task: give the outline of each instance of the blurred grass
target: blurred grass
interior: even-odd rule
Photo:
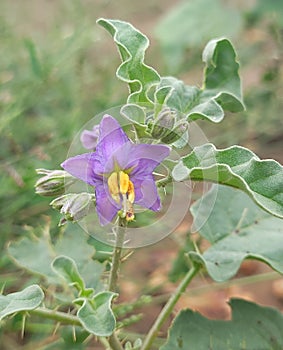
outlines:
[[[128,0],[114,1],[99,0],[91,1],[83,0],[61,1],[33,0],[28,1],[14,0],[1,0],[0,5],[0,159],[0,249],[1,287],[16,289],[26,277],[13,267],[3,250],[7,242],[25,234],[28,226],[37,226],[41,224],[43,214],[51,215],[52,231],[57,233],[58,214],[49,208],[49,200],[35,195],[33,187],[37,178],[35,168],[56,169],[66,157],[69,146],[75,134],[94,115],[124,102],[127,96],[127,87],[115,78],[115,71],[118,65],[119,58],[111,38],[94,24],[99,16],[128,20],[153,40],[155,44],[149,50],[146,62],[157,68],[161,74],[172,74],[166,65],[157,42],[152,36],[160,17],[179,4],[170,0],[162,1],[146,1],[139,3]],[[242,14],[246,24],[234,42],[241,59],[247,112],[241,115],[228,115],[221,125],[200,124],[210,139],[223,146],[239,143],[253,147],[268,148],[270,143],[282,140],[282,111],[283,77],[282,66],[283,56],[282,23],[260,11],[249,12],[244,9]],[[197,84],[203,67],[200,54],[207,42],[200,42],[196,48],[186,48],[183,63],[176,75],[191,85]],[[9,331],[5,338],[9,349]],[[15,349],[15,341],[11,340],[11,349]]]

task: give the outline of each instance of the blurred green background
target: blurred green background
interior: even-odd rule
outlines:
[[[1,269],[0,286],[7,291],[13,291],[22,284],[19,272],[11,263],[4,250],[8,242],[26,234],[29,226],[38,226],[44,221],[43,215],[51,216],[51,230],[57,232],[58,214],[49,209],[49,200],[35,195],[33,186],[37,178],[35,168],[56,169],[66,157],[69,146],[75,134],[88,120],[98,113],[125,102],[128,88],[114,76],[119,63],[118,54],[110,36],[94,23],[100,17],[122,19],[130,22],[150,38],[152,44],[148,51],[146,62],[157,69],[161,75],[174,75],[192,85],[201,85],[202,71],[201,53],[208,40],[225,35],[232,40],[239,56],[244,94],[247,111],[236,115],[229,114],[221,124],[216,125],[203,122],[199,123],[210,141],[221,147],[237,143],[250,148],[263,157],[274,158],[282,162],[282,145],[283,131],[282,127],[283,93],[283,2],[278,0],[220,0],[170,1],[92,0],[0,0],[0,153],[1,161],[0,184],[0,265]],[[3,349],[10,348],[7,342]],[[18,343],[14,340],[12,349]]]

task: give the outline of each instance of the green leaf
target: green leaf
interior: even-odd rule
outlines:
[[[75,232],[79,228],[70,225],[60,239],[53,246],[48,237],[48,233],[38,238],[30,239],[26,237],[9,245],[8,250],[9,254],[15,262],[15,263],[31,272],[45,277],[49,283],[59,283],[60,281],[51,266],[54,259],[59,256],[63,255],[72,259],[75,261],[86,286],[94,288],[95,290],[99,290],[103,287],[100,282],[100,276],[104,269],[104,265],[97,261],[93,261],[92,258],[95,254],[95,250],[93,246],[88,244],[87,241],[88,237],[82,232]]]
[[[135,124],[144,125],[145,123],[145,110],[141,107],[137,105],[133,104],[127,104],[121,108],[121,114],[123,115],[129,120]]]
[[[40,305],[44,298],[44,293],[38,285],[32,285],[19,292],[11,293],[7,295],[0,295],[0,320],[7,316],[20,311],[27,311],[32,310],[36,308]]]
[[[205,266],[211,278],[217,281],[224,281],[234,276],[237,272],[243,260],[249,258],[260,260],[271,266],[276,271],[283,273],[283,221],[267,213],[258,207],[245,193],[228,187],[220,186],[214,186],[203,198],[194,203],[191,209],[194,219],[194,224],[200,228],[198,232],[212,244],[202,255],[193,252],[189,253],[191,258],[202,262]],[[211,205],[214,206],[211,212]],[[208,218],[205,223],[205,218]]]
[[[116,294],[108,291],[97,294],[91,299],[85,299],[83,305],[79,310],[77,315],[81,322],[84,328],[89,332],[95,335],[100,336],[110,336],[113,332],[116,326],[116,322],[111,306],[112,299],[116,296]]]
[[[51,264],[54,257],[52,252],[50,251],[50,247],[44,236],[43,238],[37,239],[32,240],[26,237],[18,241],[11,242],[8,248],[8,253],[13,259],[16,264],[26,269],[31,272],[41,275],[49,279],[50,283],[55,281],[54,274],[51,268]]]
[[[228,321],[216,320],[207,319],[197,312],[190,310],[185,310],[181,311],[174,321],[173,325],[170,331],[167,343],[159,349],[161,350],[169,350],[186,349],[201,350],[205,349],[216,350],[238,350],[242,349],[249,350],[279,350],[283,348],[283,317],[281,313],[275,309],[261,306],[251,302],[239,299],[232,299],[229,303],[232,309],[232,320]]]
[[[166,62],[171,69],[175,70],[181,65],[185,52],[189,48],[195,48],[199,47],[209,40],[214,37],[219,37],[224,35],[230,38],[238,34],[242,26],[242,18],[239,10],[219,0],[199,0],[197,1],[184,1],[174,6],[161,20],[156,27],[155,33],[160,42]],[[205,14],[209,14],[209,18]]]
[[[221,39],[215,39],[210,41],[205,48],[203,52],[203,60],[206,64],[205,73],[204,88],[203,95],[213,97],[221,105],[223,109],[233,112],[242,111],[244,108],[242,100],[241,82],[238,71],[239,67],[235,51],[231,43],[228,39],[223,38]]]
[[[53,260],[52,265],[53,270],[61,277],[64,278],[69,285],[73,285],[80,291],[80,295],[82,295],[87,296],[93,292],[93,289],[86,289],[85,286],[84,281],[81,276],[79,272],[76,264],[74,260],[68,257],[64,256],[59,256]]]
[[[239,65],[236,58],[236,54],[232,45],[228,39],[216,39],[209,42],[203,52],[203,59],[206,64],[204,72],[204,80],[202,89],[192,86],[186,85],[184,82],[173,77],[163,77],[157,89],[156,95],[160,89],[162,92],[167,87],[168,94],[166,101],[168,106],[180,112],[186,116],[188,120],[192,120],[205,119],[217,123],[221,121],[224,117],[224,111],[236,112],[244,110],[242,98],[241,85],[241,81],[238,73]]]
[[[260,160],[254,153],[247,149],[239,146],[233,146],[229,148],[218,150],[211,144],[205,144],[194,149],[190,154],[182,158],[173,170],[172,175],[176,181],[182,181],[189,178],[196,181],[209,181],[230,186],[244,191],[260,206],[268,212],[276,216],[283,218],[283,168],[279,163],[274,160]]]
[[[198,88],[194,86],[185,85],[184,82],[173,77],[163,77],[157,91],[157,95],[161,91],[167,89],[169,93],[166,99],[167,103],[167,106],[180,112],[188,118],[189,120],[206,119],[213,122],[220,122],[224,117],[224,112],[221,106],[211,97],[203,99],[202,95],[202,91]]]
[[[130,94],[128,98],[128,102],[131,103],[143,102],[152,103],[148,97],[147,92],[152,86],[158,84],[160,78],[158,74],[155,70],[144,63],[144,58],[145,52],[149,45],[149,39],[130,24],[124,21],[105,19],[101,18],[96,22],[105,28],[111,35],[116,43],[123,63],[118,68],[116,74],[119,79],[129,84]]]

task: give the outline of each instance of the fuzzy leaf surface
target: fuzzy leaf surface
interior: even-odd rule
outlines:
[[[8,248],[8,252],[16,264],[35,274],[43,276],[47,279],[49,283],[61,283],[57,275],[52,268],[52,263],[55,258],[63,255],[74,260],[83,279],[86,287],[91,287],[97,290],[101,289],[100,277],[104,269],[104,265],[92,259],[95,253],[94,247],[88,244],[86,236],[77,232],[71,230],[64,232],[63,236],[58,239],[54,246],[45,235],[38,238],[32,239],[26,237],[18,241],[12,242]]]
[[[205,349],[216,350],[237,350],[241,349],[250,350],[279,350],[283,348],[283,335],[282,331],[283,325],[283,316],[278,310],[267,307],[263,307],[251,302],[239,299],[232,299],[229,303],[232,309],[232,319],[229,321],[215,320],[207,319],[199,313],[191,310],[184,310],[180,312],[174,321],[166,344],[159,349],[162,350],[171,350],[186,349],[201,350]]]
[[[44,294],[41,288],[37,285],[32,285],[19,292],[11,293],[7,295],[0,295],[0,320],[7,316],[17,312],[23,311],[27,311],[32,310],[36,308],[40,305],[44,298]]]
[[[200,227],[199,234],[210,242],[211,246],[202,254],[190,252],[190,257],[203,264],[206,268],[211,278],[217,281],[224,281],[233,277],[238,271],[243,260],[250,258],[259,260],[267,264],[277,271],[283,274],[283,220],[275,217],[262,210],[243,192],[224,186],[214,186],[203,198],[194,203],[191,209],[196,226]],[[211,211],[212,201],[216,200]],[[206,222],[204,218],[208,218]]]
[[[108,336],[112,334],[115,328],[116,322],[115,317],[111,308],[111,303],[113,298],[117,295],[112,292],[105,291],[97,294],[91,299],[85,299],[83,305],[79,310],[77,315],[81,322],[84,328],[89,332],[97,336]]]
[[[203,87],[199,88],[195,86],[186,85],[184,82],[173,77],[162,77],[156,93],[160,90],[164,91],[168,90],[168,94],[164,101],[166,101],[168,106],[182,113],[190,121],[201,119],[205,119],[217,123],[221,121],[224,117],[224,111],[237,112],[244,110],[244,104],[242,99],[241,80],[239,74],[239,64],[237,60],[236,53],[234,48],[229,40],[225,38],[210,40],[203,52],[203,60],[205,64],[203,83]]]
[[[240,189],[248,194],[255,202],[258,205],[271,214],[283,219],[283,166],[274,160],[260,160],[252,151],[240,146],[233,146],[225,149],[219,150],[212,144],[205,144],[196,148],[188,155],[182,158],[173,170],[172,174],[175,181],[182,181],[188,179],[199,181],[209,181]]]
[[[151,103],[147,94],[149,89],[154,85],[158,84],[160,79],[159,75],[155,70],[144,63],[145,52],[149,45],[149,41],[147,37],[129,23],[123,21],[106,19],[101,18],[96,22],[103,27],[109,32],[117,46],[122,62],[122,63],[118,68],[116,74],[119,79],[127,83],[130,90],[130,94],[128,100],[129,103]]]

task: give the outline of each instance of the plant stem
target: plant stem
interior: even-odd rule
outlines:
[[[151,328],[144,341],[141,350],[150,350],[153,343],[158,334],[159,330],[166,320],[170,315],[174,307],[181,296],[183,292],[184,292],[188,285],[200,269],[200,265],[194,265],[189,271],[181,282],[164,307]]]
[[[108,290],[115,292],[117,288],[117,286],[119,271],[121,260],[122,249],[125,235],[125,231],[126,223],[125,219],[119,218],[119,221],[117,226],[115,247],[113,253],[111,269],[109,279],[108,286]],[[123,350],[123,348],[115,332],[109,337],[109,343],[112,349],[115,350]]]
[[[109,279],[108,286],[108,290],[115,292],[117,288],[118,274],[121,260],[122,248],[124,240],[125,234],[125,221],[121,218],[119,218],[119,220],[116,233],[116,238],[115,247],[113,253],[111,269]]]
[[[77,316],[65,313],[66,312],[61,312],[39,307],[39,308],[29,311],[30,313],[46,318],[54,320],[61,323],[72,325],[82,326],[80,321]]]

